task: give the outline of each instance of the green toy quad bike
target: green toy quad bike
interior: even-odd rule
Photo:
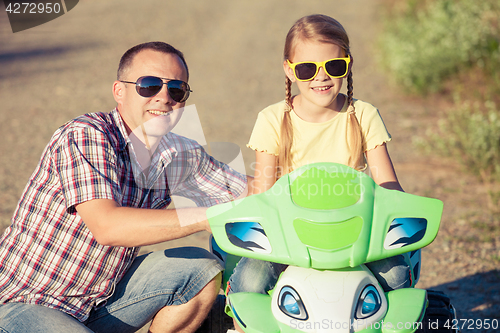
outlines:
[[[237,320],[244,332],[394,332],[435,331],[438,325],[442,329],[454,319],[454,310],[445,295],[413,288],[418,279],[418,258],[411,258],[412,276],[412,287],[392,291],[385,293],[371,272],[365,267],[365,263],[405,253],[419,253],[419,249],[431,243],[437,235],[443,207],[442,201],[381,188],[367,175],[340,164],[328,163],[315,163],[300,168],[280,178],[269,191],[239,200],[210,208],[207,213],[214,237],[213,250],[226,264],[225,278],[226,282],[239,258],[232,255],[282,263],[290,265],[281,275],[270,295],[251,293],[235,293],[228,296],[226,312]]]

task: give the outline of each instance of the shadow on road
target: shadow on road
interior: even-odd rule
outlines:
[[[500,327],[500,270],[493,270],[483,273],[479,273],[461,278],[457,280],[430,288],[441,291],[448,295],[457,312],[458,324],[461,332],[496,332]],[[490,329],[486,329],[488,321],[490,324]]]

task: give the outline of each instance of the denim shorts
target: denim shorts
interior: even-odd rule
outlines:
[[[288,266],[288,265],[276,263],[244,257],[243,256],[234,269],[228,283],[227,294],[242,292],[249,292],[265,294],[270,290],[273,289],[280,275]]]
[[[286,269],[287,265],[253,259],[243,257],[235,268],[229,280],[227,293],[250,292],[265,294],[274,287],[281,273]],[[405,254],[384,259],[366,264],[385,291],[410,287],[411,283],[409,259],[404,258],[409,255]]]
[[[215,257],[206,250],[195,247],[186,247],[154,252],[137,257],[124,277],[116,286],[115,291],[105,304],[91,311],[89,318],[84,323],[80,322],[73,317],[61,311],[38,305],[33,305],[21,303],[8,303],[0,305],[0,332],[5,333],[59,332],[64,333],[96,332],[117,333],[135,332],[152,320],[156,313],[166,306],[184,304],[191,299],[219,273],[222,269]]]

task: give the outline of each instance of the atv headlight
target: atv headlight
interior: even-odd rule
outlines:
[[[296,291],[292,287],[288,286],[284,286],[281,290],[278,299],[278,306],[281,311],[285,314],[295,319],[304,320],[308,320],[308,315],[306,310],[300,297]]]
[[[377,289],[372,285],[367,285],[362,291],[357,304],[355,317],[358,319],[365,319],[377,313],[381,307],[382,303],[381,297]]]

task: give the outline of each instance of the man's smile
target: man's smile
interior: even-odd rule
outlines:
[[[171,112],[173,111],[169,110],[171,111],[161,110],[153,109],[155,110],[148,110],[148,113],[150,113],[154,115],[167,115]]]

